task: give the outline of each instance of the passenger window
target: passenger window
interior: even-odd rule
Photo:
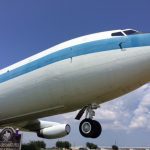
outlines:
[[[111,36],[123,36],[125,35],[121,32],[114,32],[116,33],[112,33]]]

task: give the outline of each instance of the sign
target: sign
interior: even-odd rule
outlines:
[[[3,129],[0,133],[0,150],[21,150],[21,142],[22,136],[23,135],[19,134],[19,130],[17,130],[19,129],[15,130],[11,127],[7,127]]]

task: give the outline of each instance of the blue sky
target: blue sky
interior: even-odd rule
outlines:
[[[116,0],[114,1],[106,0],[36,0],[0,0],[0,50],[1,54],[0,65],[0,69],[5,67],[25,58],[44,50],[52,46],[67,40],[80,36],[92,33],[97,32],[115,29],[132,28],[145,32],[149,32],[150,23],[149,19],[150,15],[150,0],[128,0],[124,1]],[[149,146],[150,122],[150,105],[149,96],[150,90],[149,85],[145,85],[145,86],[134,92],[128,95],[102,105],[101,109],[97,111],[96,116],[103,126],[103,132],[101,137],[91,141],[101,145],[113,145],[116,139],[120,146]],[[58,121],[71,123],[73,129],[71,134],[63,140],[68,139],[75,145],[81,145],[90,140],[81,137],[78,131],[78,122],[73,119],[76,113],[76,112],[48,118],[46,120]],[[32,134],[28,135],[25,134],[24,141],[31,139],[36,139],[36,135]],[[49,145],[53,145],[56,140],[46,140]]]

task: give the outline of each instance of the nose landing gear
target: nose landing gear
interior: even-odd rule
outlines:
[[[102,131],[102,128],[99,122],[95,120],[93,120],[94,115],[95,117],[95,111],[93,110],[99,108],[99,105],[95,104],[91,104],[91,105],[86,106],[81,109],[77,115],[75,119],[80,120],[80,119],[83,115],[86,110],[86,112],[85,119],[82,120],[79,126],[79,130],[82,136],[86,137],[87,138],[95,138],[99,137]]]

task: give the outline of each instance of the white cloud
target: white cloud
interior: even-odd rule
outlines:
[[[98,116],[96,118],[104,120],[113,120],[117,118],[117,115],[115,111],[102,108],[102,109],[96,112],[96,116]]]
[[[141,101],[138,106],[134,111],[133,113],[133,117],[130,123],[129,127],[132,129],[142,128],[149,129],[150,131],[150,92],[149,83],[146,88],[146,92],[147,91],[145,95]]]
[[[138,117],[133,119],[129,127],[132,128],[141,128],[145,127],[146,123],[147,125],[146,117],[142,116],[138,116]]]
[[[98,117],[100,120],[105,121],[104,124],[104,128],[108,129],[119,130],[121,129],[122,130],[132,131],[134,129],[144,128],[149,130],[150,132],[150,84],[146,84],[137,90],[137,91],[123,97],[119,98],[115,100],[104,104],[99,112],[99,116],[101,117]],[[132,105],[133,102],[133,107]]]

